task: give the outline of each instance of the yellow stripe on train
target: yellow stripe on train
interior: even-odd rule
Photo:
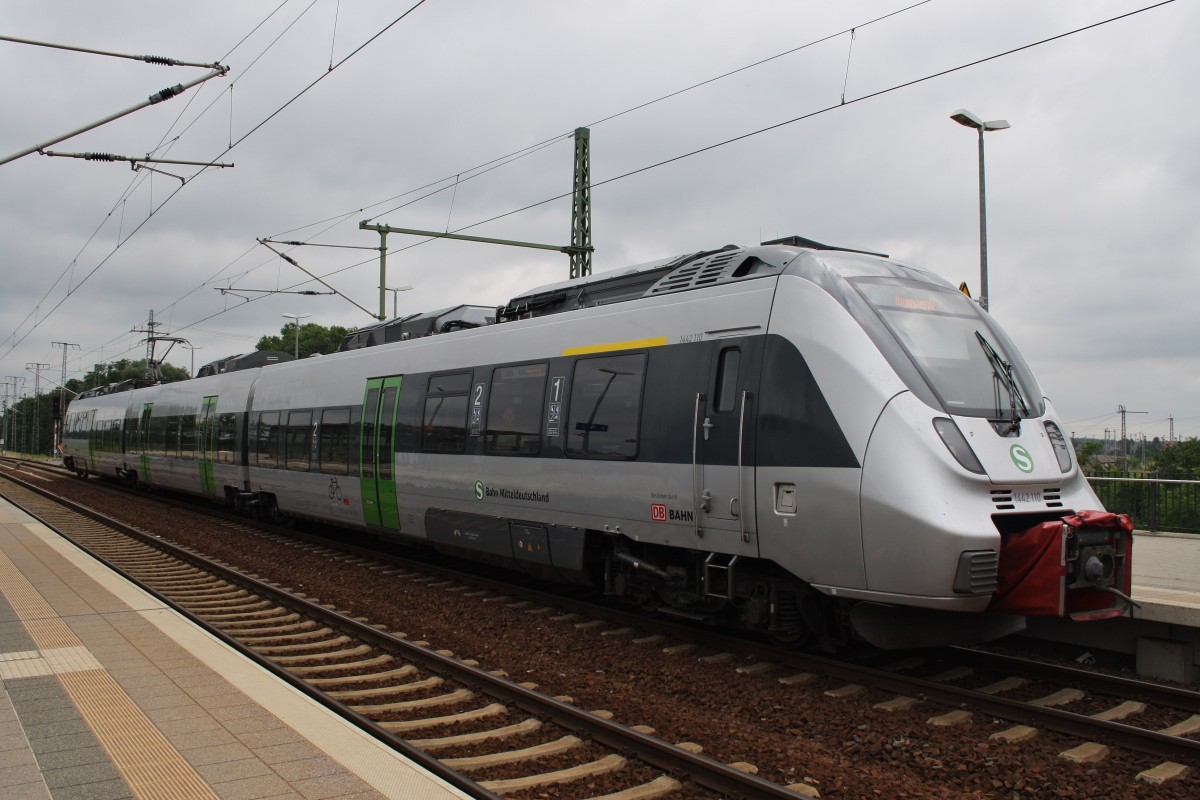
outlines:
[[[667,337],[663,336],[645,339],[633,340],[569,348],[563,350],[563,356],[583,355],[639,348],[663,346],[667,344]]]

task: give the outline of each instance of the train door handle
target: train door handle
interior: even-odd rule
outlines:
[[[739,505],[739,498],[735,497],[730,499],[729,508],[730,516],[733,518],[738,518],[740,510]]]
[[[710,417],[706,417],[702,425],[704,432],[703,436],[705,441],[709,440],[710,432],[713,427],[715,427],[714,422],[713,424]]]
[[[708,512],[710,508],[710,502],[712,499],[712,495],[705,489],[703,493],[700,497],[700,511]]]

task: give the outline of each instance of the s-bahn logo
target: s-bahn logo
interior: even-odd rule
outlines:
[[[1010,447],[1010,457],[1018,469],[1027,474],[1033,472],[1034,466],[1032,457],[1028,450],[1022,445],[1015,444]]]
[[[516,489],[505,487],[488,486],[482,480],[477,480],[474,485],[474,496],[477,501],[488,499],[494,500],[498,499],[521,502],[550,503],[549,493],[535,489]]]

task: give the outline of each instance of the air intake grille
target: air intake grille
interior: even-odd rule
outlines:
[[[963,552],[960,556],[960,560],[954,583],[954,592],[962,594],[984,594],[993,592],[998,584],[997,576],[999,556],[996,551],[985,550]]]
[[[662,278],[647,291],[645,295],[650,296],[698,288],[718,284],[729,278],[743,260],[744,252],[739,250],[721,252],[688,263],[674,270]]]
[[[1046,487],[1035,490],[1020,490],[1008,489],[994,490],[990,491],[992,502],[997,510],[1012,510],[1016,508],[1015,501],[1028,502],[1042,502],[1047,508],[1056,509],[1063,507],[1060,487]]]

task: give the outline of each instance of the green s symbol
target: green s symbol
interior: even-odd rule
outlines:
[[[484,484],[480,481],[476,480],[474,488],[475,498],[477,500],[482,500],[484,497]]]
[[[1019,444],[1014,444],[1010,449],[1010,457],[1018,469],[1027,474],[1032,472],[1034,468],[1033,460],[1031,455],[1025,447]]]

